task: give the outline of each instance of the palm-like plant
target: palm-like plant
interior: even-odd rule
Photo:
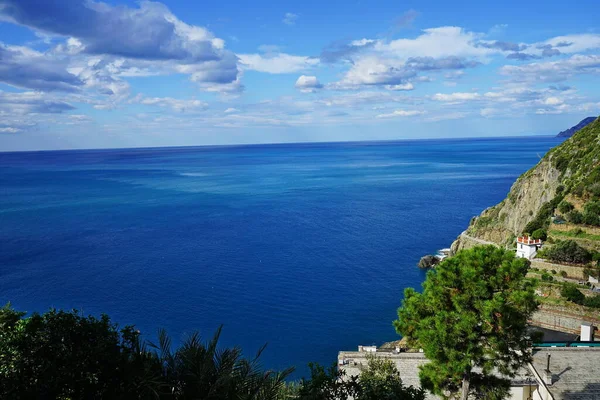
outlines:
[[[164,385],[161,389],[161,398],[182,400],[199,399],[275,400],[285,384],[285,378],[293,372],[293,367],[280,372],[263,371],[258,361],[264,346],[253,359],[245,359],[239,347],[220,349],[217,344],[223,327],[219,327],[210,341],[204,343],[198,333],[191,334],[173,354],[172,347],[172,341],[164,330],[159,331],[158,345],[150,344],[155,350],[155,354],[161,366]]]

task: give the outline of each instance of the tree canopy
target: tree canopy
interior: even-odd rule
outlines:
[[[463,399],[470,394],[480,398],[501,398],[507,394],[510,378],[530,357],[529,349],[532,343],[526,332],[527,320],[537,307],[533,286],[525,277],[530,264],[527,260],[515,257],[514,252],[490,246],[481,246],[464,250],[438,264],[435,270],[429,271],[421,294],[410,288],[405,290],[402,306],[398,310],[398,318],[394,323],[398,333],[408,338],[409,342],[422,348],[430,362],[420,368],[421,385],[435,394],[448,398],[460,395]]]
[[[8,305],[0,309],[0,398],[13,399],[172,399],[224,399],[255,400],[278,399],[292,368],[281,372],[264,371],[258,362],[261,351],[252,359],[245,358],[240,348],[222,348],[218,346],[221,329],[205,344],[197,333],[192,335],[174,350],[170,339],[164,331],[159,332],[159,343],[155,345],[141,340],[139,332],[131,326],[120,329],[105,314],[98,318],[80,315],[77,311],[60,311],[54,310],[24,318],[25,313],[15,311]]]
[[[348,376],[334,365],[327,369],[317,364],[310,364],[311,378],[302,380],[297,392],[293,397],[299,400],[346,400],[350,399],[359,400],[425,400],[425,393],[422,389],[404,385],[395,364],[389,359],[372,356],[368,358],[368,366],[357,376]]]

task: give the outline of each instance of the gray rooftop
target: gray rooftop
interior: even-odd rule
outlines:
[[[571,347],[567,348],[554,347],[550,348],[539,348],[534,350],[532,366],[540,376],[543,376],[547,360],[547,355],[551,354],[550,369],[553,376],[553,384],[547,387],[555,400],[600,400],[600,348]],[[404,383],[416,387],[420,386],[418,375],[418,367],[428,362],[423,353],[405,353],[383,352],[372,353],[351,351],[343,351],[338,354],[341,369],[345,370],[348,376],[359,375],[362,368],[367,366],[367,355],[370,354],[391,359],[395,364]],[[513,385],[523,385],[528,381],[532,383],[535,379],[529,368],[524,366],[513,380]],[[429,395],[427,399],[436,399],[437,397]],[[342,360],[346,360],[346,364],[341,365]]]

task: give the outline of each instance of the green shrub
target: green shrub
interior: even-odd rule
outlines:
[[[544,229],[548,227],[550,223],[550,218],[558,204],[563,200],[564,196],[562,195],[557,195],[554,199],[550,201],[543,204],[534,219],[527,224],[524,229],[524,232],[533,232],[538,229]]]
[[[582,223],[586,225],[593,226],[600,226],[600,216],[591,212],[587,211],[583,213],[582,219]]]
[[[595,296],[586,297],[583,302],[583,305],[594,308],[600,308],[600,295],[593,295]]]
[[[596,182],[587,187],[587,191],[592,195],[596,197],[600,197],[600,182]]]
[[[564,200],[560,202],[558,206],[558,210],[563,214],[565,214],[573,210],[574,208],[573,204],[565,200]]]
[[[584,205],[584,211],[592,213],[598,215],[600,214],[600,201],[591,201]]]
[[[579,290],[575,284],[571,283],[564,283],[562,287],[560,292],[561,296],[567,300],[581,305],[585,299],[585,295]]]
[[[541,276],[541,280],[546,282],[550,282],[554,281],[554,277],[550,275],[546,272],[543,272]]]
[[[580,183],[574,187],[571,192],[572,193],[578,197],[582,197],[585,190],[585,186],[581,183]]]
[[[560,241],[549,249],[545,251],[545,255],[550,259],[557,262],[563,262],[584,264],[589,262],[593,259],[591,253],[586,249],[580,246],[575,242],[571,240],[564,241]]]
[[[531,235],[533,239],[540,239],[545,241],[547,238],[547,230],[542,228],[533,231],[532,235]]]
[[[557,271],[553,269],[552,271],[551,269],[551,273],[554,275],[558,274],[557,273]]]
[[[567,276],[567,272],[563,270],[563,271],[560,272],[561,277],[566,278]]]
[[[583,216],[580,212],[576,210],[573,210],[566,214],[566,216],[568,221],[575,224],[581,224],[583,221]]]

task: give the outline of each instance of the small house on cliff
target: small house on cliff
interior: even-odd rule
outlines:
[[[541,239],[534,239],[527,236],[517,237],[517,245],[516,256],[520,258],[533,259],[536,255],[538,250],[543,244]]]

